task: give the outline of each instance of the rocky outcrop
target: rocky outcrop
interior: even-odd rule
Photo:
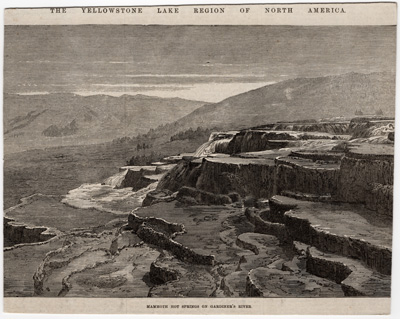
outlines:
[[[146,194],[146,196],[142,203],[143,207],[152,205],[157,203],[164,202],[168,202],[172,201],[176,199],[176,194],[166,189],[162,189],[164,190],[158,190],[152,191]]]
[[[221,151],[227,154],[210,154],[201,159],[184,159],[163,178],[158,189],[169,189],[168,195],[175,191],[178,204],[175,209],[204,209],[200,204],[217,205],[226,205],[231,209],[246,207],[245,216],[251,224],[244,232],[227,226],[219,237],[228,248],[248,250],[237,254],[234,264],[224,265],[219,254],[218,260],[220,267],[214,271],[221,284],[212,294],[233,297],[251,296],[256,297],[302,297],[357,296],[386,297],[390,295],[391,256],[391,218],[393,191],[393,147],[390,143],[373,145],[368,143],[348,142],[341,144],[334,141],[347,138],[344,134],[354,132],[362,136],[378,132],[361,133],[374,127],[361,123],[322,124],[330,134],[312,133],[312,123],[298,125],[297,131],[248,130],[237,133],[230,141],[221,143]],[[151,225],[146,221],[140,220],[135,227],[138,235],[142,240],[172,253],[180,262],[212,266],[215,262],[213,255],[204,254],[204,250],[215,249],[205,238],[207,245],[201,248],[202,254],[195,251],[198,247],[183,236],[181,242],[189,247],[171,239],[170,233]],[[153,281],[163,285],[153,289],[149,295],[167,296],[168,287],[179,287],[180,276],[167,267],[154,263],[151,270],[154,276]],[[295,143],[301,144],[309,139],[328,140],[329,147],[303,149],[298,147],[290,149]],[[289,252],[291,246],[300,246],[307,246],[303,251],[299,248]],[[210,144],[199,149],[204,156]],[[204,221],[196,215],[196,223]],[[192,220],[185,221],[191,225]]]
[[[144,223],[137,228],[136,234],[145,242],[149,244],[155,245],[170,252],[180,260],[185,262],[190,263],[205,265],[214,265],[215,259],[214,255],[202,255],[195,252],[191,249],[185,246],[180,243],[173,240],[163,233],[155,230]]]
[[[276,196],[271,199],[272,206],[276,216],[281,216],[283,210],[290,208],[283,215],[283,222],[292,240],[299,241],[314,246],[322,251],[341,255],[362,260],[370,267],[383,274],[387,275],[391,273],[391,225],[389,221],[386,225],[383,221],[374,219],[371,213],[361,206],[349,205],[337,205],[320,203],[304,202],[281,196]],[[348,218],[346,223],[341,222],[344,218]],[[279,208],[280,203],[283,207]]]
[[[348,138],[339,134],[335,135],[321,132],[304,132],[293,130],[283,131],[275,130],[277,131],[269,130],[254,129],[250,130],[245,130],[237,133],[225,148],[220,150],[221,153],[234,154],[248,152],[253,152],[276,149],[299,145],[294,141],[316,140],[333,140],[344,139]]]
[[[290,235],[286,227],[283,223],[267,221],[260,217],[260,216],[255,210],[251,208],[247,208],[245,212],[246,217],[254,226],[254,233],[267,234],[272,235],[278,238],[282,243],[290,242]]]
[[[318,277],[307,274],[288,271],[277,269],[272,269],[263,267],[259,267],[250,271],[247,277],[246,286],[246,292],[248,296],[253,297],[323,297],[336,296],[340,295],[340,286]]]
[[[148,217],[141,217],[134,213],[131,213],[128,217],[128,227],[133,230],[134,233],[138,232],[140,226],[144,223],[154,229],[164,234],[169,237],[175,237],[176,235],[184,233],[185,229],[183,224],[173,223],[168,222],[162,218]]]
[[[170,269],[164,265],[160,264],[158,261],[154,261],[156,262],[151,263],[149,275],[151,282],[155,284],[163,284],[170,281],[177,280],[178,278],[178,273],[179,272],[174,269]]]
[[[166,189],[176,193],[179,189],[183,186],[195,187],[198,177],[201,172],[201,160],[181,160],[175,167],[163,176],[157,186],[157,190],[161,190]]]
[[[160,179],[161,175],[159,167],[153,166],[128,166],[124,167],[121,167],[118,173],[106,179],[103,184],[112,186],[113,188],[118,189],[132,187],[132,190],[135,191],[144,188]]]
[[[159,257],[150,267],[150,271],[149,275],[151,282],[155,284],[149,290],[147,297],[158,298],[166,297],[170,298],[183,297],[216,297],[215,293],[218,288],[218,285],[215,280],[216,280],[210,272],[210,267],[201,265],[187,264],[167,255],[168,256]]]
[[[223,205],[232,203],[232,198],[227,195],[216,194],[208,192],[194,188],[183,186],[178,192],[176,198],[179,202],[184,203],[190,203],[190,205],[197,205],[195,204],[202,205],[204,204],[209,205]]]
[[[211,154],[216,153],[226,153],[228,148],[229,144],[234,136],[239,132],[234,131],[232,132],[213,132],[210,136],[209,140],[205,143],[200,146],[192,155],[197,158],[200,157],[205,157]]]
[[[352,237],[350,233],[346,236],[342,236],[314,227],[307,220],[294,217],[293,215],[287,214],[285,224],[288,228],[290,233],[294,239],[313,245],[325,251],[361,259],[367,263],[367,265],[385,274],[391,274],[391,250],[387,248],[371,244],[361,238]]]
[[[366,207],[377,212],[378,213],[383,215],[392,216],[393,212],[393,185],[385,185],[378,183],[371,183],[370,191],[372,196],[367,196],[365,199]]]
[[[358,296],[381,297],[390,297],[391,283],[390,276],[383,276],[385,275],[375,273],[366,267],[362,263],[357,260],[337,255],[324,253],[313,247],[307,247],[307,259],[306,268],[308,272],[323,278],[327,278],[340,284],[344,292],[345,296]]]
[[[393,146],[387,145],[377,145],[372,148],[367,145],[362,145],[354,149],[350,150],[342,160],[340,166],[337,200],[345,202],[356,203],[366,203],[369,208],[377,210],[380,214],[392,216],[392,203],[393,197],[391,197],[394,174],[394,167]]]
[[[190,205],[219,203],[209,193],[227,195],[233,192],[238,194],[243,198],[249,197],[258,198],[269,198],[276,194],[282,194],[299,199],[310,201],[333,201],[365,204],[367,208],[375,211],[379,214],[391,216],[393,207],[392,201],[393,195],[393,145],[377,145],[372,148],[370,144],[350,145],[345,154],[339,151],[304,151],[294,150],[288,155],[278,156],[283,153],[279,151],[265,151],[258,153],[244,153],[234,157],[218,156],[210,156],[202,160],[182,161],[162,179],[158,187],[176,191],[185,186],[191,187],[191,192],[188,188],[179,194],[181,202]],[[221,202],[229,203],[229,200]]]
[[[296,208],[298,205],[298,201],[292,199],[287,197],[277,196],[273,196],[269,201],[269,208],[271,208],[267,211],[263,212],[263,214],[266,218],[268,220],[273,222],[284,223],[284,216],[286,212]]]
[[[327,296],[332,293],[337,287],[328,281],[324,282],[320,282],[322,277],[339,284],[345,296],[359,296],[386,297],[390,296],[390,275],[375,272],[375,271],[367,266],[357,258],[346,257],[344,254],[349,253],[349,251],[340,251],[340,254],[335,254],[328,252],[323,252],[312,246],[298,241],[293,241],[293,247],[296,255],[291,262],[286,262],[277,268],[270,267],[252,268],[248,274],[246,280],[246,294],[250,296],[257,297],[273,296],[274,291],[277,295],[283,296],[281,290],[285,285],[285,281],[296,281],[297,285],[293,285],[288,289],[283,289],[286,293],[304,297],[309,293],[313,296]],[[237,244],[252,251],[257,255],[260,254],[261,248],[257,245],[259,240],[255,241],[247,234],[243,234],[238,237]],[[230,293],[239,289],[232,287],[240,280],[238,271],[231,277],[227,277],[225,285]],[[253,223],[258,223],[257,213],[246,210],[247,218]],[[296,231],[288,226],[287,231],[291,234]],[[296,293],[296,289],[305,289],[306,291]],[[307,289],[307,285],[311,285],[312,289]],[[332,295],[337,296],[339,292],[336,292]],[[254,234],[253,238],[258,238]],[[305,231],[302,228],[300,232]],[[331,240],[327,237],[327,241]],[[330,289],[327,285],[331,285]]]
[[[250,297],[264,297],[261,287],[258,286],[254,279],[255,279],[254,276],[253,271],[251,271],[246,278],[246,294]]]
[[[210,193],[228,195],[233,192],[237,193],[243,198],[250,196],[256,198],[269,198],[276,194],[282,194],[296,198],[311,201],[333,201],[366,204],[368,208],[384,215],[392,215],[393,169],[393,145],[379,145],[363,144],[361,145],[351,145],[343,151],[303,151],[295,150],[290,153],[281,151],[267,151],[237,154],[236,156],[210,156],[200,160],[182,161],[168,173],[164,176],[158,186],[158,190],[167,189],[174,192],[185,186],[198,189],[197,194],[194,190],[184,198],[183,192],[180,196],[181,200],[192,206],[201,203],[216,203],[212,198],[192,200],[197,197],[201,197],[202,191]],[[262,134],[258,131],[253,132],[249,131],[245,134],[236,134],[244,139],[247,135],[252,137]],[[291,138],[300,138],[294,134]],[[289,133],[283,132],[276,135]],[[269,134],[273,137],[272,133],[262,133]]]
[[[178,235],[186,232],[185,228],[183,224],[173,223],[167,221],[161,218],[151,217],[141,217],[134,213],[131,213],[128,218],[128,226],[140,239],[149,244],[154,245],[168,251],[178,258],[179,260],[190,263],[206,265],[214,265],[214,256],[210,255],[202,255],[197,253],[191,249],[172,239]]]
[[[335,194],[337,190],[338,177],[339,171],[339,164],[320,160],[316,160],[300,157],[295,157],[296,154],[291,154],[291,156],[285,157],[278,157],[276,160],[276,185],[278,194],[284,191],[298,192],[319,195],[328,195]]]
[[[248,131],[243,131],[235,135],[226,148],[224,153],[233,154],[239,153],[260,151],[264,150],[277,149],[287,147],[288,141],[292,140],[296,140],[295,136],[291,134],[284,132],[268,132],[261,130],[246,130]]]
[[[226,297],[245,297],[246,295],[246,288],[247,276],[248,272],[246,271],[236,271],[232,273],[231,273],[224,277],[221,281],[220,287]]]
[[[144,175],[147,173],[146,170],[140,169],[142,170],[136,170],[128,169],[125,175],[125,177],[122,181],[121,184],[115,188],[119,188],[132,187],[133,192],[146,187],[157,180],[158,179],[153,179],[146,176]]]
[[[33,243],[44,242],[56,236],[57,232],[46,227],[42,227],[32,226],[27,225],[16,222],[12,219],[5,217],[3,219],[3,233],[5,240],[5,247],[8,247],[20,244]]]
[[[237,192],[241,197],[249,196],[253,196],[257,198],[268,198],[273,194],[274,180],[274,164],[273,160],[265,159],[249,159],[231,157],[227,158],[205,158],[201,167],[201,171],[196,184],[196,188],[217,194],[228,194],[232,192]]]

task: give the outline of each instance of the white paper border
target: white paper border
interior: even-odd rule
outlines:
[[[224,4],[262,4],[267,2],[265,1],[251,0],[253,1],[243,0],[239,1],[235,0],[204,1],[200,0],[195,1],[191,0],[182,1],[176,0],[171,0],[167,1],[163,0],[122,1],[96,0],[83,0],[79,1],[73,0],[31,0],[3,0],[0,4],[0,8],[4,9],[11,7],[69,7],[74,6],[78,7],[85,6],[129,6],[152,5],[169,5]],[[382,316],[385,318],[400,318],[400,259],[399,255],[400,245],[400,223],[398,213],[400,210],[400,187],[398,186],[400,182],[400,152],[395,151],[395,182],[394,191],[393,252],[392,267],[393,271],[392,276],[392,293],[391,314],[388,316]],[[59,315],[37,314],[18,314],[4,313],[4,306],[2,302],[0,308],[1,312],[0,318],[20,319],[21,318],[58,318],[62,319],[69,318],[132,318],[132,315]],[[4,51],[4,13],[0,17],[1,39],[0,44],[3,57]],[[400,83],[397,79],[396,88],[396,110],[399,110],[399,101]],[[321,315],[311,317],[314,318],[348,318],[348,316],[333,316]],[[282,0],[267,3],[287,4],[294,3],[298,3],[298,1]],[[350,318],[382,318],[381,316],[373,316],[357,315]],[[278,318],[310,318],[310,316],[293,316],[283,315]],[[365,1],[354,0],[341,2],[354,3],[377,2],[375,1]],[[250,318],[277,318],[277,315],[267,316],[263,316],[257,315]],[[307,1],[307,3],[330,3],[334,1],[319,0],[321,1]],[[135,315],[134,318],[153,318],[153,315]],[[399,54],[399,50],[397,50],[397,64],[396,71],[399,75]],[[239,318],[243,317],[242,315],[236,316],[228,316],[224,315],[217,318]],[[3,132],[3,116],[1,112],[0,119],[1,132]],[[177,315],[165,315],[156,317],[169,318],[175,318]],[[399,116],[396,116],[396,126],[400,128],[400,121]],[[206,316],[193,315],[189,318],[201,318]],[[3,89],[3,73],[2,71],[0,83]],[[1,155],[3,155],[3,138],[1,140]],[[400,135],[397,131],[395,139],[399,141]],[[0,201],[1,207],[3,204],[3,198],[1,195]],[[398,32],[397,37],[397,43],[399,43],[400,37]],[[3,191],[3,183],[0,183],[0,190]],[[3,245],[3,239],[0,235],[0,244]],[[3,289],[0,289],[0,296],[3,297]],[[3,283],[3,276],[0,276],[0,282]],[[212,318],[217,316],[212,315],[205,318]],[[1,169],[3,172],[3,162],[1,162]],[[398,5],[399,0],[393,1]],[[1,259],[3,259],[3,252],[1,252]],[[3,264],[1,263],[1,270],[3,270]],[[2,57],[1,64],[3,67],[3,59]],[[1,99],[1,106],[4,100]],[[136,312],[132,309],[132,313]]]

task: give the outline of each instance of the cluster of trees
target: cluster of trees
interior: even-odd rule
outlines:
[[[129,137],[125,136],[126,137],[116,138],[111,141],[113,142],[111,143],[118,144],[128,144],[132,143],[133,139]]]
[[[208,138],[212,131],[212,130],[205,128],[198,127],[195,131],[191,128],[185,131],[180,132],[171,136],[169,141],[184,140],[188,139],[190,140],[197,139],[201,139]]]
[[[136,150],[138,151],[142,150],[145,151],[147,149],[151,148],[152,146],[151,144],[147,144],[146,142],[141,143],[143,142],[138,142],[136,146]]]
[[[184,140],[188,140],[197,146],[208,140],[211,133],[217,129],[210,129],[199,127],[196,129],[190,128],[184,131],[179,132],[179,128],[176,122],[173,123],[162,125],[154,129],[150,129],[146,134],[138,134],[137,136],[129,137],[123,137],[112,140],[114,144],[123,144],[123,147],[132,149],[133,156],[127,161],[127,165],[148,165],[154,162],[159,161],[166,156],[170,155],[173,153],[178,153],[182,151],[182,148],[179,143],[175,143],[167,147],[168,151],[166,150],[162,151],[163,148],[155,147],[158,145],[165,145],[169,138],[169,142]],[[160,151],[163,153],[155,153]]]
[[[63,127],[59,127],[56,125],[52,125],[50,126],[41,133],[45,136],[52,137],[56,137],[67,136],[75,134],[78,130],[78,126],[76,120],[74,119],[68,124]]]
[[[149,141],[168,135],[168,131],[172,129],[176,131],[177,123],[173,123],[171,124],[164,124],[160,125],[154,129],[152,128],[146,133],[130,137],[125,137],[117,138],[112,141],[113,143],[122,144],[136,144],[136,148],[137,150],[144,149],[148,149],[149,147],[148,141]],[[147,144],[144,147],[143,143]],[[141,144],[140,146],[138,145]]]

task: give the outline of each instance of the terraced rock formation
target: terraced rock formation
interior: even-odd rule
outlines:
[[[152,186],[141,186],[140,194],[147,194],[142,206],[128,213],[110,215],[110,210],[103,210],[104,219],[78,229],[64,228],[52,237],[38,243],[23,243],[5,250],[5,290],[7,296],[78,297],[206,297],[336,297],[354,296],[390,297],[392,241],[393,141],[386,130],[392,122],[387,119],[368,119],[334,123],[280,123],[237,132],[217,133],[197,153],[167,158],[164,163],[174,163],[163,170],[162,163],[148,167],[123,167],[110,183],[122,188],[124,196],[149,177]],[[10,218],[20,218],[25,205],[9,210]],[[13,275],[12,266],[17,264],[25,272],[23,276]],[[121,202],[106,205],[117,211]],[[47,199],[50,207],[58,207],[52,199]],[[11,227],[13,221],[7,220],[6,227]],[[73,217],[77,211],[68,211]],[[222,142],[213,144],[215,138]],[[96,211],[85,209],[88,214]]]
[[[393,181],[393,144],[386,129],[394,124],[388,119],[375,120],[355,120],[347,123],[306,125],[302,124],[283,124],[275,125],[276,132],[267,127],[239,132],[218,150],[225,154],[208,155],[201,160],[188,158],[177,165],[169,174],[165,175],[157,187],[159,191],[172,185],[171,192],[190,186],[192,191],[185,194],[196,198],[195,189],[221,195],[238,194],[244,204],[255,208],[247,208],[244,215],[253,226],[252,232],[240,234],[234,245],[252,251],[255,255],[251,258],[243,255],[235,272],[223,277],[220,288],[224,296],[326,296],[332,295],[361,296],[390,296]],[[276,259],[273,267],[260,266],[269,255],[267,247],[286,247],[286,249],[271,253]],[[341,286],[339,294],[337,287],[318,282],[322,277]],[[360,143],[360,137],[367,137],[385,135],[380,138],[381,144],[376,144],[376,139],[365,140]],[[269,199],[269,208],[261,207],[262,198]],[[314,127],[321,129],[325,133],[309,132]],[[186,199],[186,203],[197,205],[199,201]],[[300,131],[282,131],[289,128],[295,128]],[[308,281],[313,276],[318,276],[312,281],[314,286]],[[318,286],[331,287],[326,291]],[[313,144],[301,142],[318,141]],[[227,203],[235,208],[239,205]],[[245,291],[238,288],[246,286]],[[249,262],[245,267],[243,261]]]

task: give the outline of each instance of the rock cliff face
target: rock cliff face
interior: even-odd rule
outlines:
[[[337,192],[337,186],[339,170],[339,164],[334,162],[320,162],[310,159],[292,156],[286,157],[278,157],[276,160],[276,189],[278,194],[284,191],[297,192],[316,195],[320,196],[325,195],[331,196]]]
[[[368,208],[384,215],[392,215],[393,173],[393,142],[385,144],[374,144],[373,148],[370,143],[357,144],[345,140],[350,138],[350,134],[357,136],[370,136],[373,129],[376,134],[388,134],[378,128],[386,127],[391,120],[385,119],[359,119],[344,123],[277,124],[260,129],[237,132],[221,150],[227,156],[218,153],[199,159],[182,161],[172,170],[164,176],[158,186],[158,190],[167,189],[174,192],[185,186],[216,194],[228,194],[235,192],[243,198],[249,196],[256,198],[269,198],[277,193],[308,200],[332,200],[342,202],[365,204]],[[321,151],[313,149],[313,144],[295,144],[302,141],[321,141]],[[277,129],[300,128],[304,131],[272,131],[271,128]],[[313,129],[320,129],[325,132],[308,131]]]
[[[161,165],[159,166],[128,166],[122,167],[118,173],[108,178],[103,182],[105,185],[109,185],[116,189],[131,187],[134,192],[138,190],[146,187],[151,184],[160,180],[164,173],[175,166],[173,165]]]
[[[183,186],[195,187],[196,185],[197,179],[201,172],[201,160],[196,160],[190,161],[186,160],[182,160],[171,170],[163,176],[159,183],[157,187],[158,190],[167,189],[173,192],[177,191]]]
[[[258,151],[272,149],[281,148],[287,146],[289,140],[296,140],[295,136],[285,132],[268,132],[261,130],[250,130],[246,131],[243,131],[235,135],[234,137],[228,145],[225,153],[232,154],[238,153]]]
[[[392,215],[394,164],[394,158],[393,156],[394,150],[392,145],[378,145],[372,149],[366,145],[362,145],[355,149],[348,152],[341,162],[340,167],[337,200],[345,202],[367,204],[368,207],[386,215]]]
[[[258,159],[248,159],[229,157],[231,158],[208,158],[204,159],[201,168],[201,172],[196,183],[197,188],[218,194],[228,194],[235,191],[243,197],[248,196],[253,196],[257,198],[266,198],[273,194],[274,176],[274,164],[272,160]]]
[[[20,244],[44,242],[56,236],[57,232],[46,227],[41,227],[31,226],[15,222],[11,218],[4,217],[3,222],[4,223],[3,232],[5,242],[4,246],[8,247]]]
[[[253,232],[273,235],[279,237],[281,243],[285,243],[292,247],[296,255],[290,263],[284,263],[281,270],[299,271],[303,268],[307,273],[315,275],[320,278],[326,278],[340,284],[345,296],[390,296],[391,250],[391,222],[373,218],[373,213],[361,205],[348,204],[316,203],[299,200],[283,196],[275,196],[270,199],[270,210],[261,211],[253,208],[247,208],[245,215],[255,227]],[[259,286],[249,272],[248,279],[249,288]],[[283,279],[289,274],[282,274]],[[268,275],[267,270],[264,275]]]
[[[377,183],[372,183],[370,190],[370,196],[367,196],[365,200],[366,207],[383,215],[392,216],[393,214],[393,185],[384,185]]]

